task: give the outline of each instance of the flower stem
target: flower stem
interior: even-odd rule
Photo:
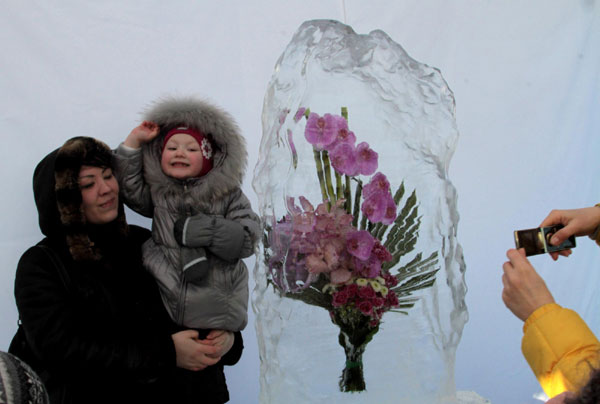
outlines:
[[[345,176],[344,197],[346,198],[345,207],[348,214],[352,213],[351,187],[350,178],[347,174]]]
[[[344,198],[343,186],[343,182],[341,177],[339,173],[334,169],[335,178],[336,182],[336,199],[340,199]]]
[[[362,191],[362,182],[361,180],[357,180],[358,183],[355,192],[354,209],[353,214],[354,218],[353,219],[352,226],[356,228],[358,223],[358,219],[360,210],[360,202]]]
[[[327,201],[328,199],[327,190],[325,184],[323,169],[320,153],[319,151],[313,148],[313,153],[316,165],[317,176],[318,176],[320,186],[322,195],[323,201]]]
[[[331,167],[330,162],[327,150],[322,150],[321,154],[324,167],[324,172],[325,180],[327,188],[327,191],[330,197],[329,200],[334,203],[337,199],[334,191],[332,178],[331,173]]]

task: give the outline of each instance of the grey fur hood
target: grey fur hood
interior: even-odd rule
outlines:
[[[168,177],[162,172],[160,164],[163,140],[168,131],[178,126],[187,126],[198,130],[210,136],[215,147],[213,165],[212,170],[202,177],[191,180],[198,189],[197,196],[207,201],[214,201],[240,187],[244,176],[247,163],[247,156],[246,143],[240,132],[239,128],[231,115],[220,108],[204,100],[189,96],[187,97],[169,97],[161,98],[150,106],[143,114],[143,119],[157,123],[160,128],[160,133],[154,140],[143,147],[143,159],[145,180],[153,186],[166,187],[164,191],[169,192],[169,188],[181,185],[182,181]]]

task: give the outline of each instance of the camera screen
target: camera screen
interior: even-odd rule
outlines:
[[[545,245],[542,233],[539,228],[535,229],[531,229],[525,230],[515,231],[515,242],[517,249],[524,248],[527,256],[545,253]]]

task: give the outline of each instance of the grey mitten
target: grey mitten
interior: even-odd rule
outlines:
[[[237,222],[220,217],[202,214],[201,214],[177,220],[174,227],[174,235],[177,243],[183,246],[196,247],[206,247],[216,256],[228,262],[233,262],[239,259],[243,245],[245,232],[243,226]]]
[[[181,247],[181,259],[184,278],[187,282],[194,283],[198,283],[207,277],[209,268],[205,248],[193,248]]]

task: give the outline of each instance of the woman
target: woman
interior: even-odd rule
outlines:
[[[224,403],[229,399],[222,366],[236,363],[244,346],[239,333],[218,332],[203,340],[198,340],[196,330],[176,330],[164,310],[154,280],[141,266],[141,245],[150,236],[147,230],[126,224],[123,206],[119,199],[117,182],[112,173],[112,152],[106,145],[92,138],[78,137],[69,140],[59,149],[46,156],[35,169],[33,184],[41,231],[47,237],[23,254],[18,265],[15,283],[15,296],[21,324],[9,351],[31,365],[44,381],[52,403],[85,403],[184,402]]]

